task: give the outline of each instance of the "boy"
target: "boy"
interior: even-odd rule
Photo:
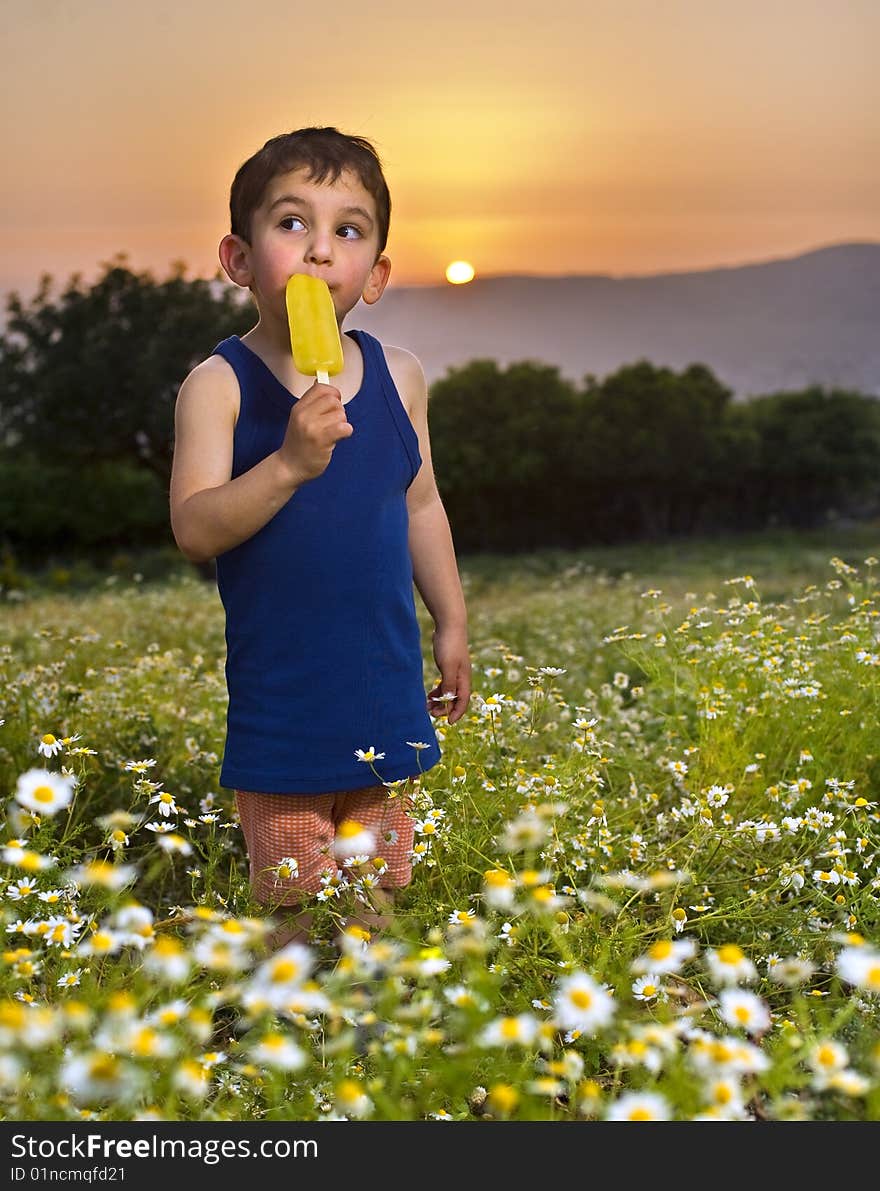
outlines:
[[[465,713],[471,692],[466,610],[449,526],[432,471],[425,378],[416,357],[358,330],[342,334],[344,365],[331,386],[299,374],[292,360],[285,300],[286,281],[298,271],[327,281],[339,326],[358,300],[378,302],[388,281],[391,263],[385,252],[391,200],[376,151],[368,141],[327,127],[302,129],[273,138],[239,168],[230,190],[231,230],[218,245],[221,265],[232,282],[252,292],[259,320],[246,335],[225,340],[185,378],[177,398],[170,498],[172,528],[180,550],[193,562],[217,560],[217,582],[226,615],[228,714],[221,784],[234,789],[246,842],[254,897],[266,906],[298,906],[347,855],[336,843],[338,832],[385,861],[380,906],[391,906],[394,888],[408,884],[414,823],[407,811],[408,782],[440,759],[431,717],[443,714],[454,724]],[[433,653],[441,678],[426,698],[413,582],[434,622]],[[291,913],[270,939],[274,948],[307,936],[308,915]],[[388,917],[375,913],[363,921],[382,925]]]

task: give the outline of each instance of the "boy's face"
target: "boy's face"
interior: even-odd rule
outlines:
[[[334,183],[311,181],[303,168],[276,177],[270,184],[252,219],[250,244],[233,236],[226,236],[220,247],[221,262],[233,281],[252,290],[262,317],[272,313],[286,322],[285,294],[287,279],[294,273],[303,272],[320,277],[327,282],[340,323],[361,297],[368,303],[378,300],[390,273],[390,260],[384,255],[377,258],[378,230],[374,200],[355,174],[345,170]]]

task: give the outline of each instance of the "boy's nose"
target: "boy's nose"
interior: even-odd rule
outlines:
[[[330,262],[332,258],[332,236],[330,232],[316,230],[313,235],[308,246],[306,258],[308,262],[317,264]]]

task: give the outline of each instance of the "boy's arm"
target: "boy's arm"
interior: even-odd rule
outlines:
[[[397,386],[417,434],[422,464],[407,493],[409,520],[409,544],[415,584],[434,622],[433,654],[441,676],[429,695],[429,709],[433,715],[447,714],[449,723],[455,723],[466,712],[471,692],[471,671],[467,635],[467,613],[448,519],[438,491],[432,465],[427,414],[427,386],[420,363],[412,354],[401,349],[387,349],[386,354]],[[443,702],[441,696],[454,693],[454,702]]]
[[[237,377],[221,357],[210,357],[191,372],[179,389],[175,410],[175,437],[170,488],[171,525],[175,539],[183,554],[193,562],[206,562],[254,535],[281,509],[299,487],[326,467],[336,441],[352,433],[336,389],[316,384],[294,405],[283,445],[249,470],[232,480],[233,438],[240,400]]]

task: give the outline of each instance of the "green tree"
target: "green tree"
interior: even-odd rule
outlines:
[[[876,509],[880,494],[880,405],[876,398],[857,392],[812,386],[800,391],[778,392],[752,398],[744,407],[744,418],[749,422],[758,445],[750,496],[767,520],[802,528],[814,526],[830,515],[863,515]]]
[[[150,469],[167,489],[173,442],[173,408],[178,389],[186,374],[226,336],[243,333],[254,322],[252,308],[240,298],[239,292],[204,279],[186,279],[184,264],[176,263],[165,280],[157,280],[148,272],[133,272],[122,255],[106,265],[96,283],[87,287],[76,274],[57,297],[52,297],[53,278],[44,275],[36,295],[27,304],[15,293],[8,298],[6,328],[0,339],[0,444],[51,457],[53,463],[81,467],[105,460]]]
[[[622,367],[599,383],[590,380],[584,397],[579,430],[580,452],[585,464],[581,483],[606,540],[634,536],[656,537],[693,532],[704,525],[708,509],[712,507],[717,475],[728,463],[722,426],[732,394],[704,364],[694,363],[679,373],[643,360]]]
[[[568,447],[576,422],[577,397],[574,386],[560,376],[558,367],[527,361],[515,362],[503,371],[494,360],[478,359],[451,371],[431,385],[429,411],[433,454],[437,464],[438,481],[457,544],[464,548],[518,550],[572,541],[566,499],[569,486]]]

